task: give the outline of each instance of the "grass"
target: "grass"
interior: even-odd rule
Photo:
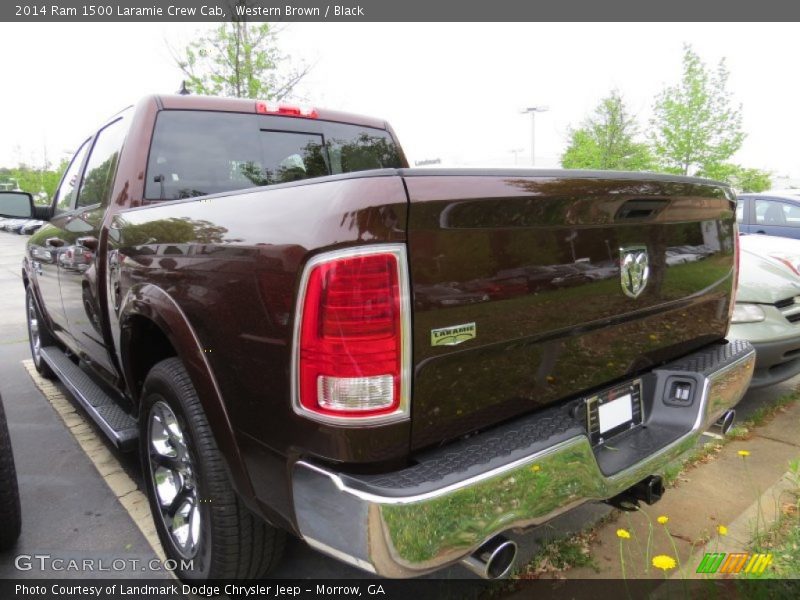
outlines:
[[[789,462],[789,478],[793,487],[792,500],[782,504],[780,518],[767,532],[754,536],[751,546],[752,552],[769,553],[773,554],[773,562],[762,575],[749,575],[750,578],[769,579],[800,579],[800,458]]]

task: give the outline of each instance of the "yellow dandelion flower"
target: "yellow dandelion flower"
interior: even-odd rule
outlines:
[[[662,525],[666,524],[669,520],[668,516],[662,515],[657,518],[658,523],[662,524]]]
[[[738,453],[738,455],[742,457],[746,457],[750,455],[750,452],[746,450],[739,450]]]
[[[665,571],[676,567],[676,561],[671,557],[667,555],[658,555],[652,558],[652,563],[654,567],[661,569]]]
[[[535,464],[531,467],[531,471],[533,472],[537,472],[541,470],[541,469],[540,465],[536,464]]]
[[[630,539],[631,535],[630,534],[627,530],[623,529],[617,529],[616,534],[619,538],[624,539]]]
[[[728,533],[728,529],[727,527],[723,525],[719,525],[717,528],[718,533],[722,536],[726,536]]]

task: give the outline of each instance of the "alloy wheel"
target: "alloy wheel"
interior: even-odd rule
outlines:
[[[29,334],[31,349],[34,360],[37,365],[41,362],[41,340],[38,317],[32,294],[29,294],[28,299],[27,313]]]
[[[148,426],[148,449],[150,477],[160,518],[176,550],[185,558],[192,558],[196,555],[202,532],[202,518],[195,476],[195,470],[188,446],[188,439],[175,414],[166,402],[158,400],[153,405],[150,411]]]

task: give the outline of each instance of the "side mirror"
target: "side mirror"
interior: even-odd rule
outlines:
[[[19,218],[25,218],[29,219],[33,218],[34,212],[34,208],[32,195],[26,192],[6,191],[0,192],[0,217]]]

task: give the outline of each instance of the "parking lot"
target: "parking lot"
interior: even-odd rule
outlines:
[[[24,364],[30,357],[24,313],[24,296],[21,280],[20,265],[26,237],[0,231],[0,390],[6,409],[16,461],[23,512],[22,535],[16,548],[0,556],[0,577],[70,577],[85,578],[95,575],[90,571],[62,571],[39,567],[45,559],[17,559],[23,557],[47,556],[63,559],[95,559],[98,566],[118,561],[111,571],[96,571],[96,577],[162,577],[165,573],[142,566],[159,557],[159,545],[143,533],[149,525],[149,515],[120,500],[120,492],[111,475],[126,475],[142,490],[137,456],[119,454],[77,407],[74,414],[89,423],[88,429],[68,425],[55,409],[51,400],[70,395],[57,383],[49,399],[35,383]],[[273,575],[282,578],[325,577],[366,577],[363,573],[311,550],[300,541],[290,540],[282,567]],[[520,559],[524,560],[535,552],[542,537],[555,537],[581,528],[609,512],[610,508],[602,504],[590,504],[573,511],[546,526],[523,535],[514,536],[521,546]],[[795,379],[783,384],[748,394],[739,407],[739,415],[745,417],[768,400],[794,388],[799,380]],[[96,451],[110,452],[112,465],[102,475],[91,455]],[[445,578],[471,577],[470,573],[460,565],[436,574]],[[93,430],[98,440],[88,435],[74,435]]]

